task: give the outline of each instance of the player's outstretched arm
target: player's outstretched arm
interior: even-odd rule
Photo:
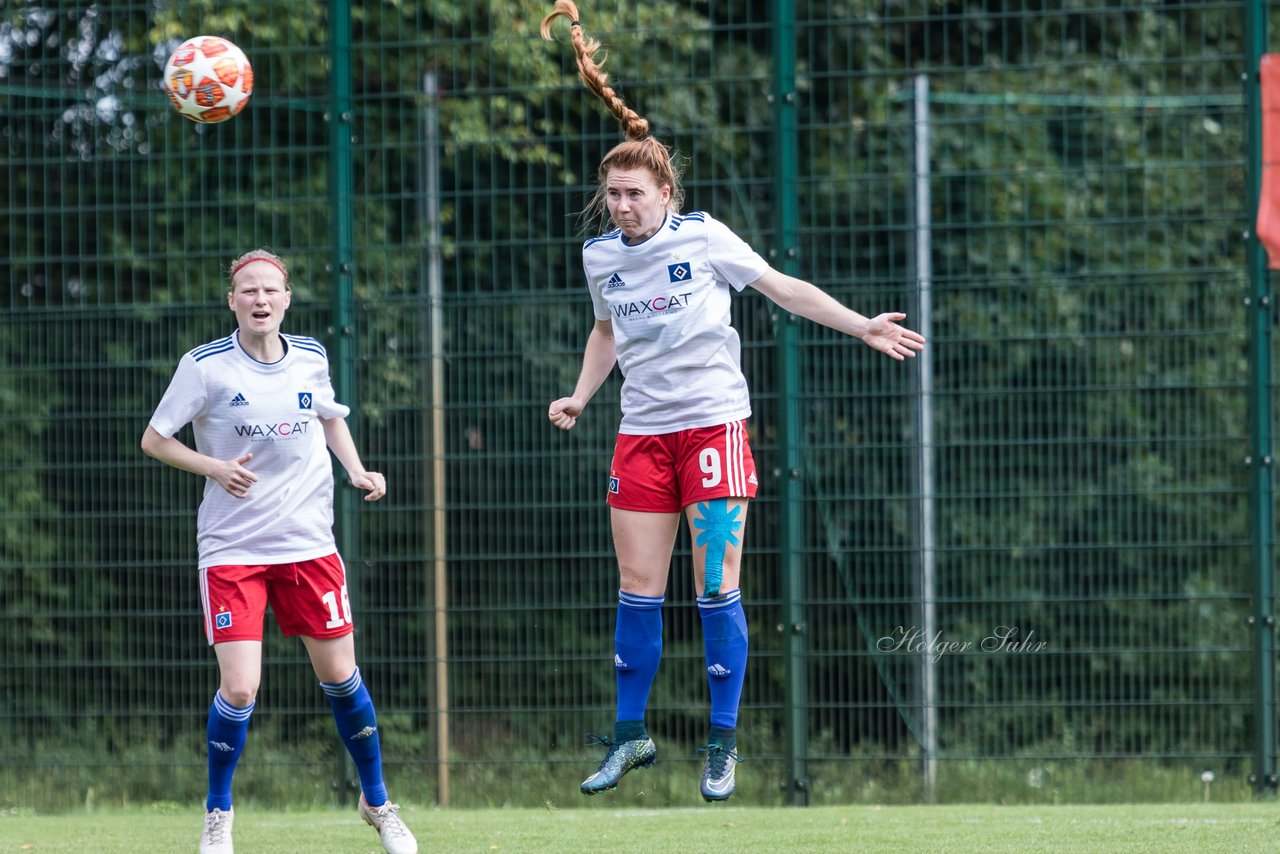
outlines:
[[[846,307],[814,285],[770,268],[766,273],[750,285],[784,310],[848,335],[860,338],[869,346],[897,360],[913,357],[926,343],[923,336],[897,323],[907,316],[900,312],[884,313],[868,318]]]

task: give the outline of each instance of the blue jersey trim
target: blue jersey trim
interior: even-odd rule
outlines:
[[[586,241],[583,246],[584,250],[597,243],[605,241],[620,239],[621,235],[620,229],[616,229],[606,234]]]
[[[306,350],[327,358],[327,352],[323,345],[317,340],[313,338],[305,336],[297,336],[284,334],[283,337],[290,345],[295,346],[302,350]]]
[[[206,344],[194,349],[191,353],[193,359],[197,362],[214,355],[230,351],[234,349],[234,343],[230,335],[225,338]]]
[[[669,229],[674,232],[678,230],[681,224],[686,221],[692,221],[701,223],[705,221],[703,212],[692,212],[683,216],[673,216]]]

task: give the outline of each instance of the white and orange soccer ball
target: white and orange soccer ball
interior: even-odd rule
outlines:
[[[169,57],[164,70],[163,83],[166,94],[179,113],[189,120],[202,123],[222,122],[236,115],[244,109],[252,92],[254,80],[252,67],[244,53],[232,41],[216,36],[198,36],[185,40]]]

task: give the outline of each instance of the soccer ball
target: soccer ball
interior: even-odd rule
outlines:
[[[183,42],[168,59],[164,70],[163,83],[166,94],[179,113],[189,120],[202,123],[222,122],[238,114],[246,105],[253,88],[253,70],[244,53],[232,41],[216,36],[197,36]]]

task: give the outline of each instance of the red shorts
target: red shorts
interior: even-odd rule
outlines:
[[[323,557],[294,563],[267,565],[221,565],[199,569],[199,582],[206,638],[211,645],[224,641],[262,640],[265,609],[268,601],[284,636],[302,635],[322,639],[340,637],[353,631],[344,565],[337,553]]]
[[[618,435],[609,480],[607,504],[619,509],[649,512],[676,512],[699,501],[728,497],[754,498],[759,487],[744,421],[736,421],[725,425],[690,429],[662,435]]]

